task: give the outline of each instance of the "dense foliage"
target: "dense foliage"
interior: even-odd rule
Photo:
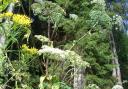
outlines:
[[[115,13],[108,9],[105,0],[79,0],[81,1],[73,0],[0,0],[0,62],[0,88],[3,89],[73,89],[75,73],[75,69],[82,69],[83,78],[84,82],[84,89],[111,89],[115,85],[117,80],[112,75],[113,70],[117,65],[112,64],[113,56],[110,41],[110,33],[111,31],[115,32],[114,38],[116,38],[115,40],[120,63],[123,64],[123,60],[128,59],[128,46],[127,48],[128,39],[127,34],[124,35],[122,30],[123,26],[121,22],[122,18],[119,16],[114,20]],[[10,4],[14,5],[13,12],[7,12]],[[127,64],[120,67],[122,71],[127,69]],[[128,77],[123,76],[124,80]],[[127,71],[123,75],[127,74]]]

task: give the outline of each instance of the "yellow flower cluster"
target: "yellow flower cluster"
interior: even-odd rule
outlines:
[[[26,15],[14,14],[10,12],[8,12],[0,14],[0,18],[8,17],[12,17],[12,21],[18,24],[28,26],[31,24],[32,20],[28,17]]]
[[[27,53],[32,54],[32,55],[37,54],[38,49],[34,48],[35,47],[30,48],[25,44],[23,44],[21,48],[23,48],[21,49]]]
[[[0,18],[6,17],[10,17],[13,16],[13,13],[9,12],[4,13],[0,14]]]
[[[24,15],[16,14],[14,14],[12,18],[12,20],[16,23],[23,25],[30,25],[32,21],[30,18]]]

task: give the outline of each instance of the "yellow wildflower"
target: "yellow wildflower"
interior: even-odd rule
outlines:
[[[23,44],[21,48],[23,48],[21,49],[27,53],[32,54],[32,55],[37,54],[38,49],[34,48],[35,47],[30,48],[25,44]]]
[[[26,15],[14,14],[10,12],[8,12],[0,14],[0,18],[8,17],[12,17],[12,21],[18,24],[28,26],[31,24],[32,20],[28,17]]]
[[[10,17],[14,14],[11,12],[8,12],[4,13],[5,17]]]
[[[29,49],[30,54],[37,54],[37,51],[39,51],[35,48],[33,47]]]
[[[0,14],[0,18],[6,17],[10,17],[13,16],[13,13],[9,12],[4,13]]]
[[[28,48],[29,47],[25,44],[23,44],[21,48],[27,50]]]
[[[12,18],[12,22],[13,21],[18,24],[22,25],[26,25],[29,26],[31,24],[32,20],[28,17],[24,15],[16,14],[14,14]]]

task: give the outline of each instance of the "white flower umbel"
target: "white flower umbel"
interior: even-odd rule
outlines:
[[[36,38],[42,42],[49,42],[50,41],[47,37],[40,35],[35,35]]]
[[[43,54],[43,56],[49,59],[51,59],[61,61],[65,61],[63,60],[68,61],[74,66],[75,65],[81,67],[89,67],[89,63],[87,63],[87,62],[82,60],[81,56],[80,56],[76,53],[73,51],[67,50],[65,51],[57,48],[53,48],[49,46],[45,45],[43,45],[41,49],[38,51],[39,55]]]
[[[112,89],[122,89],[124,88],[120,85],[114,85]]]
[[[44,45],[43,44],[42,49],[41,49],[37,52],[41,55],[42,54],[46,57],[50,59],[61,60],[62,60],[66,59],[65,55],[65,51],[62,50],[57,48],[53,48],[46,45]]]
[[[124,29],[124,26],[122,17],[119,15],[115,15],[117,16],[113,16],[113,20],[115,20],[115,24],[117,24],[119,26],[117,30],[116,28],[117,31],[119,29],[120,30]]]
[[[89,63],[85,61],[83,61],[81,56],[74,52],[74,51],[67,50],[65,51],[66,57],[72,64],[73,65],[74,65],[81,67],[85,67],[83,68],[88,67],[89,67]]]

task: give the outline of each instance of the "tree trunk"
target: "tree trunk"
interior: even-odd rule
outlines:
[[[111,49],[113,54],[112,63],[117,66],[113,68],[112,76],[116,78],[117,79],[117,83],[122,85],[121,76],[120,68],[119,64],[118,57],[116,49],[116,46],[113,34],[112,30],[110,33],[110,37]]]
[[[76,67],[74,67],[74,86],[73,84],[74,89],[84,89],[85,82],[84,79],[84,69]]]

